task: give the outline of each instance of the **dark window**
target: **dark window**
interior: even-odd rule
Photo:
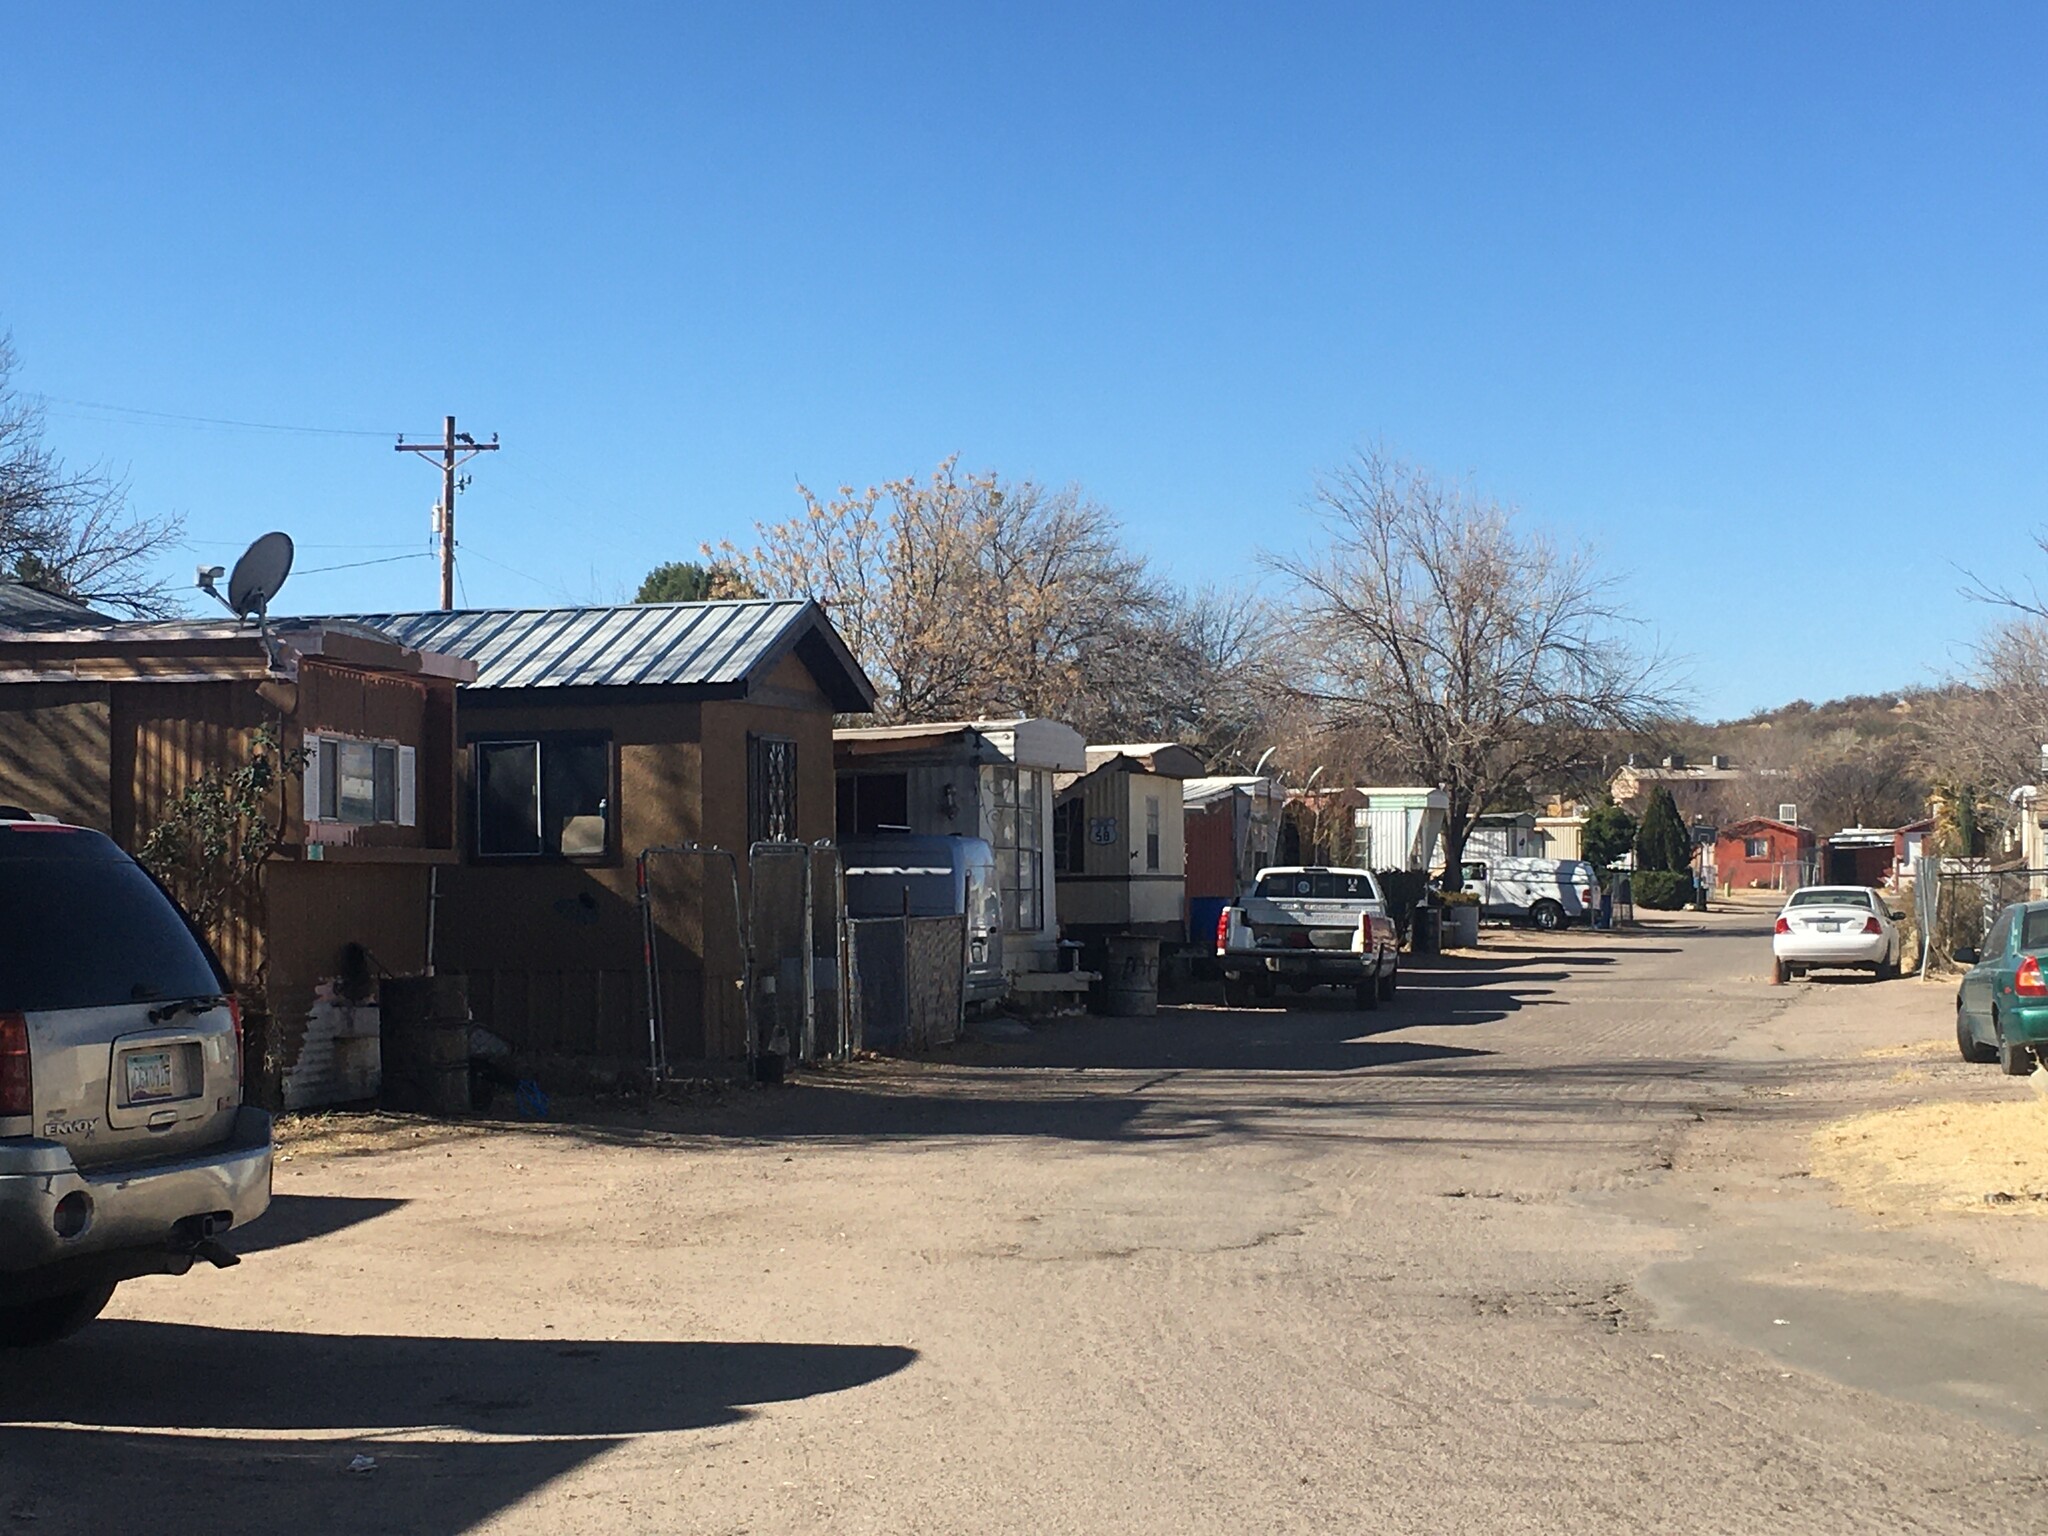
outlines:
[[[1747,860],[1758,861],[1769,859],[1771,855],[1771,845],[1767,838],[1746,838],[1745,845],[1745,856]]]
[[[373,820],[380,823],[395,823],[398,819],[398,752],[396,746],[379,744],[373,748]]]
[[[765,736],[749,736],[749,792],[750,842],[791,842],[799,840],[797,816],[797,744],[793,739]]]
[[[910,827],[908,774],[904,772],[861,772],[840,775],[836,783],[838,828],[842,837],[871,836],[886,830],[904,830]]]
[[[594,734],[472,742],[476,814],[476,854],[482,858],[602,858],[612,850],[611,751],[609,739]]]
[[[1983,958],[1995,958],[2006,954],[2010,946],[2014,928],[2020,909],[2016,907],[2005,909],[1999,916],[1982,949]]]
[[[1145,800],[1146,816],[1146,855],[1148,871],[1158,871],[1161,866],[1161,799],[1149,796]]]
[[[142,1001],[218,996],[226,990],[209,957],[171,901],[143,870],[104,837],[87,831],[12,832],[0,828],[0,1011],[23,1012],[112,1006]]]
[[[1863,888],[1847,887],[1809,888],[1795,892],[1788,903],[1789,907],[1824,906],[1841,906],[1871,909],[1875,905],[1871,891]]]
[[[1281,872],[1270,874],[1258,881],[1256,892],[1259,897],[1278,898],[1347,899],[1374,899],[1375,892],[1367,875],[1324,870]]]
[[[1055,874],[1084,874],[1086,864],[1087,820],[1083,798],[1078,797],[1055,805],[1053,825],[1053,856]]]
[[[2027,909],[2024,918],[2020,948],[2029,952],[2048,948],[2048,909]]]

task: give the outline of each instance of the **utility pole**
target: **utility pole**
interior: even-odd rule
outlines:
[[[440,608],[445,611],[454,609],[455,499],[458,487],[456,473],[459,466],[478,454],[497,450],[499,446],[495,432],[488,443],[479,443],[469,434],[457,432],[455,416],[444,417],[444,433],[441,442],[406,443],[401,435],[395,451],[412,452],[423,456],[440,454],[443,477],[442,497],[435,514],[435,528],[440,538]]]

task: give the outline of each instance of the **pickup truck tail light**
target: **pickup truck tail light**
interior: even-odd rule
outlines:
[[[1231,918],[1230,908],[1225,907],[1219,914],[1216,931],[1216,948],[1219,955],[1227,951]]]
[[[2013,990],[2019,996],[2037,998],[2048,997],[2048,983],[2036,958],[2030,955],[2023,959],[2015,975]]]
[[[0,1013],[0,1119],[26,1117],[33,1114],[33,1088],[29,1038],[25,1017],[18,1013]]]

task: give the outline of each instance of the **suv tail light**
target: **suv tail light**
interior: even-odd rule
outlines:
[[[2029,997],[2048,997],[2048,978],[2044,978],[2040,965],[2034,956],[2029,955],[2024,958],[2015,975],[2013,990],[2017,995]]]
[[[28,1031],[25,1017],[18,1013],[0,1013],[0,1118],[26,1117],[33,1115],[33,1082]]]
[[[1774,933],[1780,935],[1789,934],[1791,930],[1788,919],[1781,915],[1775,922]]]
[[[234,1040],[233,1055],[234,1081],[238,1100],[244,1085],[244,1029],[239,998],[235,993],[229,993],[225,1001],[232,1019]]]

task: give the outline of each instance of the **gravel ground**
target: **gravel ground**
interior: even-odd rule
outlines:
[[[1918,1048],[1949,1028],[1947,992],[1913,982],[1767,987],[1767,915],[1672,919],[1630,936],[1488,934],[1484,952],[1407,975],[1397,1003],[1372,1014],[1321,1001],[1287,1012],[1178,1007],[1151,1021],[1069,1021],[939,1063],[872,1063],[677,1106],[591,1108],[577,1123],[528,1129],[326,1119],[294,1131],[274,1213],[242,1235],[239,1269],[126,1286],[105,1319],[66,1347],[5,1360],[0,1410],[0,1530],[73,1533],[188,1526],[215,1531],[1168,1532],[2030,1532],[2042,1528],[2048,1222],[2030,1208],[1866,1214],[1836,1203],[1812,1167],[1813,1139],[1831,1120],[1929,1101],[2016,1103],[2027,1087]]]

